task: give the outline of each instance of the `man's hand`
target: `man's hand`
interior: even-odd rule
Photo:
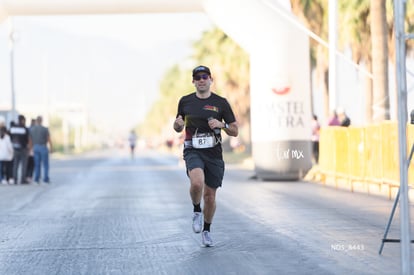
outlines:
[[[210,118],[212,119],[208,119],[208,124],[209,126],[212,130],[217,128],[220,129],[224,128],[224,123],[214,118]]]
[[[174,127],[173,125],[175,131],[177,132],[181,132],[183,130],[184,126],[184,121],[181,115],[179,115],[176,119],[174,123]]]

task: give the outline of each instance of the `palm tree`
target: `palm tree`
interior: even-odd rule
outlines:
[[[395,68],[396,61],[395,44],[394,21],[393,5],[393,1],[389,0],[386,4],[387,4],[386,8],[388,27],[388,40],[389,56],[388,54],[389,59]],[[406,31],[408,33],[414,33],[414,6],[412,1],[407,1],[406,10],[406,15],[405,19]],[[414,40],[407,40],[406,47],[407,53],[413,52],[414,46]],[[397,90],[395,87],[394,92],[394,106],[397,106]],[[397,117],[397,108],[395,108],[394,113],[394,117]]]
[[[217,27],[204,33],[200,39],[194,43],[194,52],[192,59],[196,60],[199,64],[204,64],[210,66],[213,74],[216,92],[226,97],[231,104],[240,126],[241,134],[241,138],[250,144],[250,73],[249,58],[248,54],[227,35]]]
[[[374,102],[373,109],[374,107],[374,112],[373,121],[381,121],[390,118],[389,109],[388,74],[388,45],[387,30],[388,28],[386,14],[386,0],[370,0],[371,21],[370,24],[371,30],[372,52],[372,64],[373,80]]]
[[[382,23],[381,28],[373,27],[376,32],[382,32],[381,40],[371,39],[371,24],[368,24],[371,14],[369,0],[349,0],[347,1],[341,1],[339,7],[340,11],[339,16],[341,21],[339,33],[341,33],[340,40],[342,47],[350,47],[352,52],[353,61],[359,64],[363,63],[370,73],[372,69],[373,55],[372,51],[375,47],[375,66],[376,70],[375,79],[379,78],[380,80],[375,82],[375,88],[380,92],[373,93],[373,79],[367,78],[365,89],[365,104],[366,122],[371,122],[373,115],[373,102],[381,102],[380,106],[384,111],[382,116],[378,116],[379,120],[386,119],[389,112],[388,85],[388,71],[387,62],[378,54],[387,52],[387,48],[384,45],[372,47],[373,42],[377,43],[384,40],[384,28],[388,27]],[[304,19],[309,28],[324,39],[327,37],[327,1],[296,0],[292,0],[292,7],[295,14]],[[326,51],[321,44],[312,44],[315,50],[317,63],[316,64],[318,75],[325,80],[325,84],[326,92],[328,89],[327,77],[328,75],[328,61],[326,57]],[[385,0],[376,1],[372,0],[371,3],[375,6],[385,7]],[[374,18],[384,20],[385,8],[375,10],[381,13]],[[325,112],[328,113],[328,93],[325,93]],[[379,66],[377,60],[382,60]],[[385,31],[385,42],[387,36]]]
[[[248,55],[231,39],[218,28],[215,28],[204,33],[200,39],[194,42],[192,60],[197,64],[203,64],[211,67],[214,79],[215,91],[224,96],[230,101],[240,126],[241,137],[246,144],[250,144],[250,112],[249,59]],[[160,99],[155,102],[148,113],[146,119],[140,126],[139,132],[148,136],[152,135],[156,135],[163,129],[164,125],[170,125],[170,120],[175,114],[178,100],[181,96],[195,90],[191,83],[191,71],[183,66],[175,65],[167,71],[160,83]]]
[[[370,15],[370,6],[369,1],[350,0],[348,1],[342,1],[339,6],[340,12],[340,19],[341,23],[339,32],[341,33],[340,40],[341,47],[350,47],[352,54],[352,60],[356,63],[364,66],[369,73],[372,73],[371,34],[370,24],[368,24]],[[365,123],[372,123],[373,111],[373,82],[371,76],[367,76],[365,79],[364,95],[365,93]]]

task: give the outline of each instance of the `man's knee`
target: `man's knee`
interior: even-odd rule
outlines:
[[[211,205],[215,203],[216,191],[216,190],[207,186],[205,187],[205,191],[203,195],[204,202],[207,204],[211,204]]]
[[[189,170],[189,175],[191,183],[191,184],[195,185],[200,186],[202,187],[204,183],[204,171],[200,168],[195,168],[190,171]]]
[[[200,180],[196,179],[197,180],[191,180],[191,183],[192,187],[199,189],[197,190],[202,190],[203,186],[204,183]]]
[[[211,205],[215,203],[215,195],[213,194],[204,194],[204,203],[207,204]]]

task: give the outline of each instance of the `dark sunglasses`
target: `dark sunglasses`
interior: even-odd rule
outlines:
[[[208,74],[205,74],[201,75],[197,75],[192,78],[197,81],[202,80],[200,79],[206,80],[210,77],[209,76]]]

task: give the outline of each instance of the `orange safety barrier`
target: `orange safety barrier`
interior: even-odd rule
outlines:
[[[375,124],[364,127],[340,127],[334,126],[322,127],[320,134],[319,173],[352,181],[371,182],[395,186],[399,186],[398,131],[398,126],[396,122],[386,121],[379,124]],[[409,155],[414,142],[414,125],[407,124],[407,158]],[[412,184],[414,180],[414,159],[408,171],[408,175],[409,183]]]

